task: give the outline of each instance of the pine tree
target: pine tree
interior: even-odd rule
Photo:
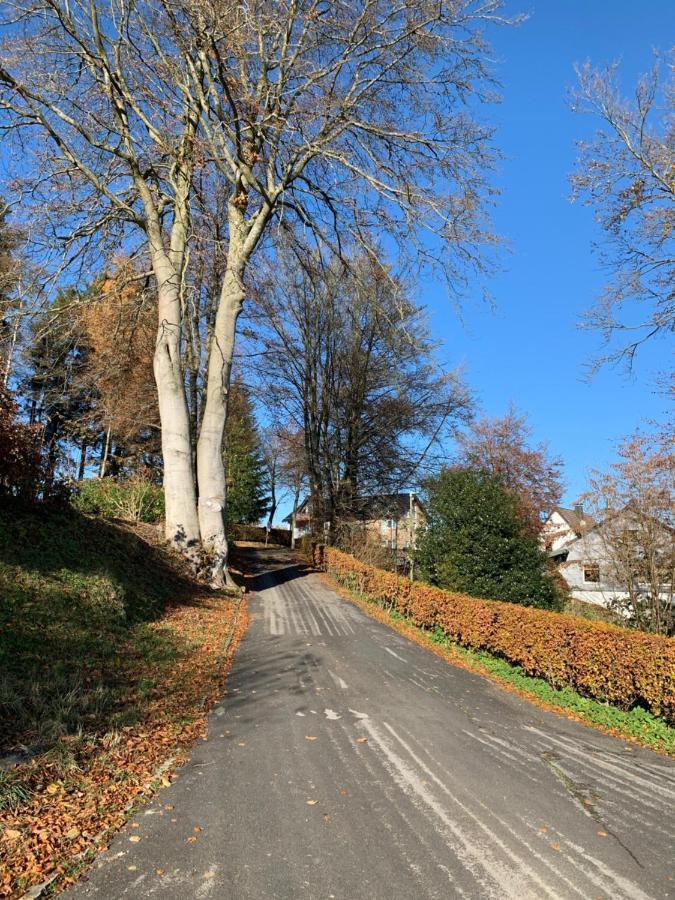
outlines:
[[[258,522],[268,509],[268,499],[266,495],[266,475],[264,457],[260,439],[257,431],[251,402],[240,382],[234,382],[230,391],[229,412],[224,439],[224,455],[227,491],[227,525]]]
[[[77,303],[79,295],[73,288],[59,292],[51,307],[32,322],[31,339],[26,354],[30,372],[24,384],[29,398],[29,414],[31,423],[42,425],[42,443],[47,455],[50,477],[54,477],[60,461],[68,455],[67,444],[80,445],[92,402],[89,388],[84,377],[89,349],[82,329],[72,309]]]
[[[420,578],[440,587],[481,597],[550,609],[560,609],[562,600],[554,583],[545,570],[546,561],[520,512],[517,498],[505,488],[497,477],[479,470],[455,468],[445,470],[426,483],[426,502],[427,524],[420,537],[417,561]]]

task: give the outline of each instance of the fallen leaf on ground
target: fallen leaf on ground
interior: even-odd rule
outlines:
[[[314,805],[318,803],[318,800],[308,800],[306,801],[307,805]]]
[[[233,623],[236,607],[229,599],[188,588],[196,602],[170,605],[147,625],[153,635],[181,648],[171,666],[146,657],[144,643],[135,634],[125,637],[120,657],[106,661],[105,681],[116,680],[121,671],[124,684],[135,685],[141,677],[153,680],[157,687],[151,698],[139,698],[132,689],[118,698],[121,712],[131,707],[140,714],[138,723],[119,728],[120,741],[98,733],[98,721],[82,743],[68,737],[62,744],[72,753],[77,767],[77,789],[69,790],[56,775],[49,757],[42,754],[17,768],[17,774],[30,792],[30,799],[17,811],[0,809],[0,896],[21,896],[26,890],[49,879],[59,867],[58,889],[67,888],[79,875],[74,864],[82,853],[104,844],[95,837],[122,828],[132,804],[147,797],[160,786],[169,787],[173,782],[166,765],[181,765],[186,749],[205,734],[208,710],[221,699],[232,651],[246,629],[247,615],[244,607],[227,658],[220,653]],[[142,841],[138,828],[127,834],[127,840],[136,845]],[[79,831],[77,839],[68,839],[75,822]],[[125,774],[123,781],[116,777],[122,770]]]
[[[127,867],[128,871],[135,871],[137,870],[137,866],[135,865],[130,865],[128,866]]]
[[[214,871],[206,871],[202,877],[204,879],[210,879],[216,876]]]
[[[195,836],[191,836],[187,838],[187,842],[190,843],[196,843],[197,839]]]
[[[165,871],[164,869],[160,868],[156,868],[155,870],[155,874],[159,876],[163,875]]]
[[[195,833],[200,833],[202,830],[203,829],[199,826],[195,826],[193,830],[194,830]]]
[[[317,740],[316,736],[313,736],[305,735],[305,740],[309,741],[313,741]]]
[[[347,789],[342,788],[341,790],[340,788],[340,795],[345,796],[349,795]]]
[[[365,737],[364,737],[360,736],[362,737],[357,737],[356,740],[357,743],[365,743],[369,740]]]
[[[608,835],[609,834],[605,831],[599,830],[597,833],[597,835],[603,837],[607,837]]]
[[[560,849],[560,844],[556,842],[550,842],[549,844],[550,848],[554,850],[559,852],[561,848]]]

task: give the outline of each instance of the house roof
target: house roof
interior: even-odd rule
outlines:
[[[580,535],[594,527],[597,523],[593,517],[585,513],[579,514],[578,509],[572,509],[556,506],[553,511],[558,513],[575,533],[575,534]]]
[[[381,494],[357,498],[353,501],[351,513],[353,518],[366,521],[384,518],[401,518],[408,514],[410,506],[410,492],[391,494]],[[306,512],[310,498],[308,495],[297,508],[296,521],[306,521],[309,517]],[[413,500],[418,506],[422,506],[418,496],[413,491]],[[288,515],[283,521],[290,522],[292,516]]]
[[[353,505],[353,513],[355,517],[367,520],[382,518],[400,518],[408,514],[410,509],[410,492],[387,494],[376,495],[368,497],[357,498]],[[413,502],[421,506],[419,499],[413,492]]]

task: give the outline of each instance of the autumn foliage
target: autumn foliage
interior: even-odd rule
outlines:
[[[152,295],[128,262],[118,261],[115,274],[101,283],[97,291],[80,306],[79,315],[90,349],[89,375],[99,396],[99,413],[104,423],[117,438],[129,440],[137,436],[140,429],[158,429],[159,416],[153,369],[153,359],[156,337],[156,313],[152,304]]]
[[[519,666],[529,675],[542,678],[556,687],[569,686],[581,694],[626,709],[641,705],[670,722],[675,722],[675,639],[621,628],[572,616],[497,601],[483,600],[418,583],[362,563],[332,547],[314,547],[314,565],[321,565],[342,583],[411,619],[414,624],[428,630],[441,629],[451,639],[465,646],[490,652]]]
[[[44,463],[41,452],[39,429],[18,421],[18,407],[8,390],[0,387],[0,493],[7,493],[34,496],[39,487],[44,471]]]

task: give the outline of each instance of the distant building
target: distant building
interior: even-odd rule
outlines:
[[[572,509],[556,506],[542,528],[541,542],[550,559],[555,562],[574,599],[606,607],[626,594],[612,577],[613,568],[608,557],[606,542],[601,531],[603,525],[584,512],[583,507],[577,506]]]
[[[423,506],[414,491],[405,493],[385,494],[357,498],[353,503],[345,524],[360,525],[382,545],[396,552],[407,551],[410,546],[414,545],[416,533],[426,519]],[[312,532],[312,519],[311,498],[307,497],[299,506],[296,516],[295,536],[296,540]],[[283,520],[291,524],[290,515]]]
[[[637,571],[643,550],[637,537],[638,519],[629,507],[606,516],[603,521],[597,521],[583,511],[581,505],[571,509],[556,507],[545,522],[541,534],[542,547],[556,564],[573,597],[578,600],[606,607],[625,600],[629,593],[625,572],[635,561]],[[657,551],[665,557],[672,551],[673,532],[666,524],[658,523],[659,544],[664,543]],[[630,587],[630,592],[636,597],[654,588],[636,577]],[[659,586],[659,596],[672,596],[672,583]],[[625,565],[627,560],[631,561],[630,566]]]

